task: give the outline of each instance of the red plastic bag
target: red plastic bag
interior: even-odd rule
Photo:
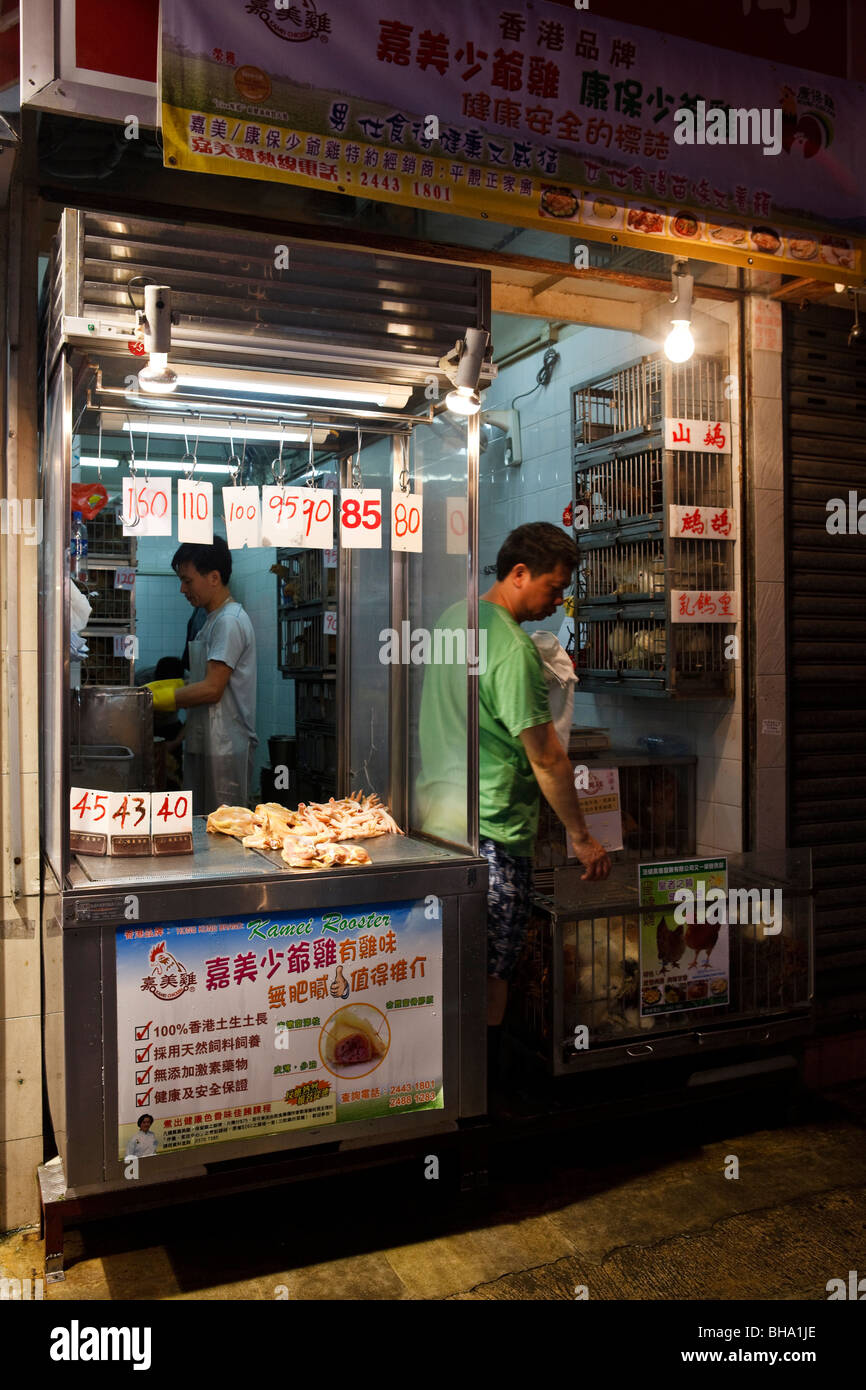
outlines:
[[[80,511],[85,522],[91,520],[104,508],[108,501],[108,494],[104,485],[98,482],[71,484],[71,508],[72,512]]]

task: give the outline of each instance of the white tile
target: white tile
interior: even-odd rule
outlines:
[[[717,761],[714,783],[714,800],[729,807],[740,808],[742,801],[742,762],[732,759],[722,758]]]
[[[731,853],[739,853],[742,849],[742,813],[741,808],[717,803],[715,807],[715,842],[719,849]]]

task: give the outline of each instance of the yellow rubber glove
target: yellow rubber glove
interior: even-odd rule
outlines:
[[[151,691],[153,699],[153,709],[155,713],[168,713],[176,710],[176,701],[175,694],[176,690],[184,685],[184,681],[178,677],[164,680],[147,683],[145,687]]]

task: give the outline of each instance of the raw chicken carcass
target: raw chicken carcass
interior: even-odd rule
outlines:
[[[231,835],[237,838],[252,834],[258,827],[258,823],[253,813],[247,807],[235,807],[223,805],[208,816],[206,830],[212,833],[221,833]]]

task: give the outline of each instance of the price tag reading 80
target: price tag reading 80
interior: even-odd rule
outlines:
[[[262,545],[267,546],[287,546],[329,550],[333,545],[333,493],[326,489],[267,486],[262,489],[263,508],[262,519]]]
[[[422,544],[423,499],[420,494],[397,492],[391,493],[391,551],[422,553]]]
[[[207,481],[189,480],[184,479],[178,482],[178,540],[182,543],[187,542],[205,544],[213,544],[213,484]]]
[[[343,488],[340,494],[340,545],[346,548],[382,548],[381,489],[355,489]]]
[[[153,794],[151,810],[151,829],[154,836],[164,834],[192,833],[193,826],[192,805],[192,793],[187,791]]]
[[[230,550],[241,549],[247,546],[252,548],[261,547],[261,509],[259,489],[255,485],[244,487],[223,487],[222,492],[227,535],[227,543]]]
[[[150,536],[170,536],[172,532],[172,480],[168,477],[153,477],[144,481],[140,476],[123,478],[123,515],[134,522],[138,518],[137,525],[123,525],[123,535],[135,537]]]

